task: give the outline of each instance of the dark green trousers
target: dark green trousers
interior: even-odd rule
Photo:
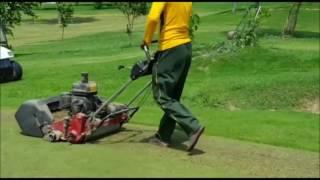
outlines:
[[[156,63],[154,65],[152,71],[152,83],[153,97],[164,112],[164,114],[161,120],[157,134],[163,141],[170,142],[171,136],[174,131],[177,122],[185,132],[189,136],[197,130],[200,126],[199,122],[183,104],[181,104],[180,99],[188,73],[191,62],[192,51],[192,47],[191,43],[187,43],[164,51],[159,52]]]

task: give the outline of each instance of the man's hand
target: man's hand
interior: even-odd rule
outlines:
[[[148,48],[148,44],[143,40],[140,46],[141,49],[144,50],[144,46],[147,46]]]

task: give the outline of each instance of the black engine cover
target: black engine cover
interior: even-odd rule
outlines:
[[[102,102],[97,96],[92,95],[84,96],[80,96],[72,95],[71,100],[71,110],[72,114],[75,114],[81,112],[87,114],[88,114],[91,112],[95,111]]]

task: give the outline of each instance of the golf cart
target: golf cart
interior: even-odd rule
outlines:
[[[22,76],[22,69],[21,65],[14,60],[14,56],[13,52],[9,49],[9,47],[6,36],[1,25],[0,26],[0,83],[11,81],[20,80]]]

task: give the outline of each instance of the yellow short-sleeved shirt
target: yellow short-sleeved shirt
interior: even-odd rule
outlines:
[[[144,40],[149,46],[152,40],[153,35],[156,30],[157,26],[160,22],[160,17],[163,12],[163,18],[164,20],[162,24],[160,33],[159,42],[159,49],[160,51],[168,49],[191,41],[189,34],[189,21],[192,14],[192,2],[153,2],[149,13],[147,19],[145,30]]]

